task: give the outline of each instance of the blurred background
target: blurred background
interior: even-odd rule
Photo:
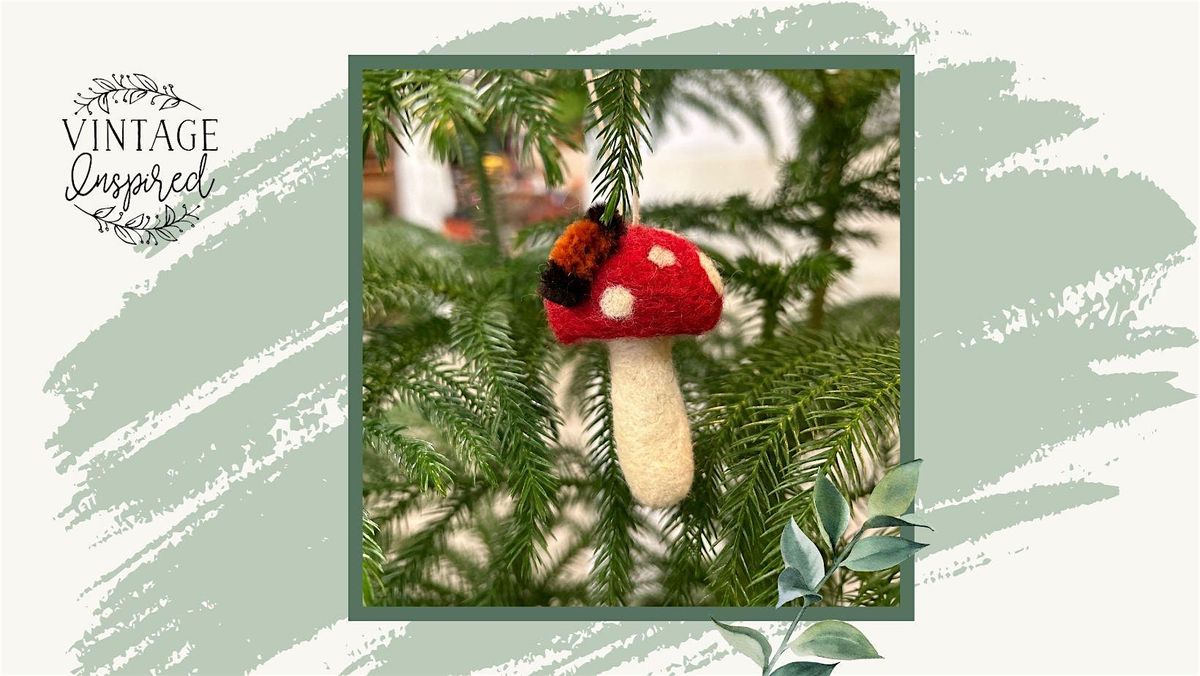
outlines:
[[[730,107],[715,115],[679,101],[665,116],[661,128],[655,131],[653,146],[645,148],[640,198],[645,205],[666,204],[690,200],[717,200],[741,194],[764,201],[781,188],[781,166],[794,156],[800,123],[793,105],[771,82],[754,84],[753,97],[761,102],[761,123],[757,124]],[[476,202],[470,175],[437,158],[427,145],[416,144],[381,168],[371,151],[363,172],[363,197],[369,215],[377,220],[390,216],[459,239],[477,237],[469,216]],[[567,173],[564,185],[548,188],[538,170],[523,169],[513,149],[497,145],[490,157],[507,228],[518,229],[544,221],[579,214],[593,201],[591,177],[596,168],[593,144],[590,153],[562,147]],[[855,242],[850,244],[856,265],[831,293],[845,299],[876,295],[899,295],[899,214],[872,213],[863,215],[857,225],[872,236],[875,243]],[[565,117],[582,116],[586,101],[581,96],[567,97],[563,104]],[[761,254],[774,258],[787,254],[773,247],[763,247]]]

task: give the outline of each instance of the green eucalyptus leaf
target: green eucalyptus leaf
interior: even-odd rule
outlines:
[[[813,492],[813,501],[820,533],[824,541],[832,550],[850,523],[850,506],[831,481],[822,473],[817,478]]]
[[[800,572],[791,568],[785,568],[780,574],[778,580],[778,587],[779,599],[777,603],[777,608],[795,599],[804,597],[811,603],[815,603],[821,600],[820,594],[806,587],[804,578]]]
[[[824,575],[824,563],[821,555],[815,544],[807,537],[799,527],[794,518],[790,518],[781,536],[781,551],[783,559],[787,567],[794,569],[801,575],[803,582],[802,586],[808,589],[814,588]]]
[[[734,649],[751,658],[759,667],[763,667],[767,662],[772,651],[769,643],[763,634],[751,628],[723,623],[714,619],[710,618],[717,626],[723,637]]]
[[[867,529],[908,526],[928,529],[932,531],[932,527],[897,517],[885,515],[878,515],[870,518],[864,523],[863,528]]]
[[[838,664],[836,663],[829,664],[814,662],[794,662],[783,665],[771,672],[770,676],[828,676]]]
[[[894,566],[909,558],[926,545],[900,537],[888,536],[869,536],[857,542],[842,565],[851,570],[859,572],[867,572],[883,570]]]
[[[802,656],[809,655],[831,659],[851,660],[856,659],[875,659],[881,657],[871,643],[858,629],[847,623],[836,620],[827,620],[813,623],[790,644],[793,651]]]
[[[885,515],[898,517],[908,512],[916,494],[921,460],[915,460],[897,466],[888,471],[875,487],[868,500],[868,511],[870,516]]]

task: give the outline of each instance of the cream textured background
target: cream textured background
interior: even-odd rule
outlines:
[[[55,516],[72,495],[71,477],[57,475],[41,447],[68,412],[41,390],[54,362],[119,308],[123,292],[186,254],[182,249],[131,266],[125,251],[99,244],[91,232],[46,231],[42,209],[62,206],[60,191],[65,158],[58,121],[68,98],[91,73],[146,68],[168,74],[223,119],[221,161],[346,88],[345,54],[409,52],[523,14],[552,15],[560,6],[532,3],[402,5],[395,3],[214,4],[41,2],[3,5],[0,176],[1,422],[0,495],[2,518],[0,664],[9,673],[63,673],[76,666],[69,648],[88,624],[93,601],[77,592],[138,548],[151,524],[93,550],[87,533],[65,533]],[[996,669],[1034,673],[1195,671],[1182,646],[1195,646],[1197,607],[1170,590],[1195,591],[1197,465],[1189,456],[1186,472],[1173,472],[1169,452],[1196,448],[1197,403],[1194,399],[1067,442],[1049,462],[1028,464],[993,488],[1003,490],[1086,468],[1092,480],[1120,485],[1119,497],[995,534],[924,559],[918,571],[950,567],[983,549],[1000,554],[985,568],[918,586],[917,622],[871,625],[869,634],[887,660],[845,668],[845,673],[987,673]],[[1174,197],[1194,223],[1197,216],[1197,99],[1197,19],[1195,3],[880,3],[887,13],[920,21],[936,31],[918,61],[917,71],[934,66],[938,58],[1010,58],[1018,63],[1018,94],[1069,100],[1100,120],[1093,128],[1037,152],[1051,167],[1083,162],[1141,171]],[[268,661],[263,672],[337,671],[353,661],[346,648],[404,627],[342,622]],[[689,3],[653,5],[627,3],[623,10],[651,12],[659,22],[637,40],[739,15],[760,4]],[[1197,272],[1194,257],[1168,276],[1145,321],[1196,326]],[[1196,392],[1196,351],[1171,349],[1138,358],[1096,364],[1097,369],[1178,370],[1177,386]],[[1137,548],[1136,526],[1167,518],[1185,525],[1171,543],[1141,543],[1160,557]],[[1159,624],[1160,645],[1140,645],[1125,640],[1127,623]],[[745,669],[741,657],[731,657],[708,666],[708,674]],[[679,657],[657,653],[632,670],[646,672]],[[1065,581],[1096,593],[1083,598],[1060,593]],[[170,29],[170,39],[120,40],[112,35],[158,36]],[[711,643],[681,646],[697,654]],[[548,627],[530,623],[529,632],[548,632]],[[341,577],[311,583],[344,585]]]

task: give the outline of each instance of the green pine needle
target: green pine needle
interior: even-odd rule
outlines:
[[[641,88],[639,70],[608,70],[591,81],[595,91],[595,116],[587,128],[596,131],[598,149],[596,153],[598,168],[594,177],[594,193],[601,197],[606,206],[603,218],[607,219],[617,212],[629,214],[637,198],[643,160],[641,150],[643,143],[649,148],[651,144],[648,122],[645,111],[646,105]]]

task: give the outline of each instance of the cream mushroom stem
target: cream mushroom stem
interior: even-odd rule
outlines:
[[[693,457],[690,427],[671,356],[672,337],[607,340],[610,359],[613,429],[618,459],[634,498],[643,505],[659,508],[676,504],[689,493],[693,475]]]

